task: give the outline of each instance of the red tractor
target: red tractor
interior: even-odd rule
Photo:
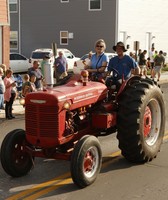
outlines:
[[[123,156],[129,161],[139,163],[144,163],[150,161],[156,157],[161,145],[165,128],[165,107],[162,93],[157,83],[149,79],[138,76],[134,76],[127,80],[120,82],[120,85],[115,88],[111,85],[109,80],[108,86],[99,82],[87,81],[87,75],[84,71],[81,78],[75,74],[63,85],[28,94],[25,99],[25,130],[19,129],[14,130],[8,133],[2,142],[1,151],[1,161],[3,169],[10,175],[14,177],[19,177],[27,174],[32,168],[35,157],[70,160],[72,178],[75,184],[82,188],[92,184],[95,180],[100,170],[102,161],[102,153],[99,141],[96,137],[103,136],[117,132],[117,137],[119,141],[119,147]]]

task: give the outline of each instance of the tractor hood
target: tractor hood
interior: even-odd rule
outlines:
[[[56,106],[56,102],[58,105],[68,102],[71,104],[71,109],[74,109],[83,106],[89,105],[105,99],[107,95],[107,88],[105,84],[97,82],[91,82],[93,81],[88,82],[86,86],[82,86],[84,84],[78,81],[72,80],[67,83],[67,84],[44,90],[28,94],[26,97],[26,104],[31,104],[29,103],[38,104],[47,104],[51,105],[51,104]]]

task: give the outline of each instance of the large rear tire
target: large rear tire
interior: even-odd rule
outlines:
[[[162,92],[158,86],[148,79],[140,79],[142,80],[135,81],[129,86],[125,90],[119,100],[119,109],[118,113],[117,122],[118,130],[117,137],[119,141],[119,147],[121,150],[122,154],[127,160],[138,163],[143,163],[151,160],[156,157],[161,145],[163,139],[165,128],[165,107]]]
[[[2,143],[1,148],[1,162],[2,166],[6,173],[13,177],[19,177],[27,174],[31,169],[33,165],[33,159],[30,154],[29,154],[24,150],[25,138],[25,131],[21,129],[15,129],[7,134]]]
[[[71,161],[71,175],[74,182],[78,187],[83,188],[93,183],[96,179],[99,172],[100,172],[102,160],[102,154],[100,144],[98,140],[95,136],[91,136],[87,135],[83,137],[82,137],[75,146],[75,147],[72,154]]]

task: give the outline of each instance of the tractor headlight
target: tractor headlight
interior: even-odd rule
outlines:
[[[69,110],[71,105],[69,102],[65,102],[63,106],[64,109]]]

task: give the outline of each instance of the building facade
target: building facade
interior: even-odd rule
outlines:
[[[11,33],[10,44],[12,52],[18,52],[23,54],[29,58],[32,50],[39,48],[51,48],[51,43],[56,43],[58,48],[66,48],[72,51],[75,55],[79,57],[86,53],[90,51],[94,51],[94,44],[96,40],[101,38],[104,39],[107,45],[107,51],[112,51],[112,47],[114,43],[118,40],[118,0],[42,0],[10,0],[10,4],[15,5],[15,10],[11,10],[10,14],[11,18]]]
[[[135,42],[139,41],[139,48],[149,51],[153,45],[158,51],[161,50],[168,53],[167,38],[168,24],[168,4],[167,0],[138,0],[134,1],[130,0],[9,0],[12,9],[10,13],[11,19],[11,26],[10,43],[11,51],[22,53],[29,57],[32,50],[39,48],[51,47],[51,43],[56,42],[58,47],[70,49],[76,56],[81,56],[91,50],[94,50],[94,43],[97,39],[102,38],[107,42],[107,51],[112,52],[112,46],[118,41],[123,41],[127,47],[129,47],[128,51],[135,51]]]
[[[119,36],[120,40],[124,40],[125,43],[130,46],[129,52],[134,50],[134,43],[135,41],[139,41],[139,48],[143,50],[147,49],[148,53],[152,46],[154,46],[157,51],[161,50],[168,53],[167,37],[168,27],[168,1],[166,0],[134,0],[136,1],[128,0],[119,0]]]
[[[9,41],[10,35],[9,37],[10,31],[10,23],[9,12],[9,7],[8,0],[0,0],[0,64],[2,64],[2,63],[8,66],[9,66],[9,53],[10,49],[9,45]]]

